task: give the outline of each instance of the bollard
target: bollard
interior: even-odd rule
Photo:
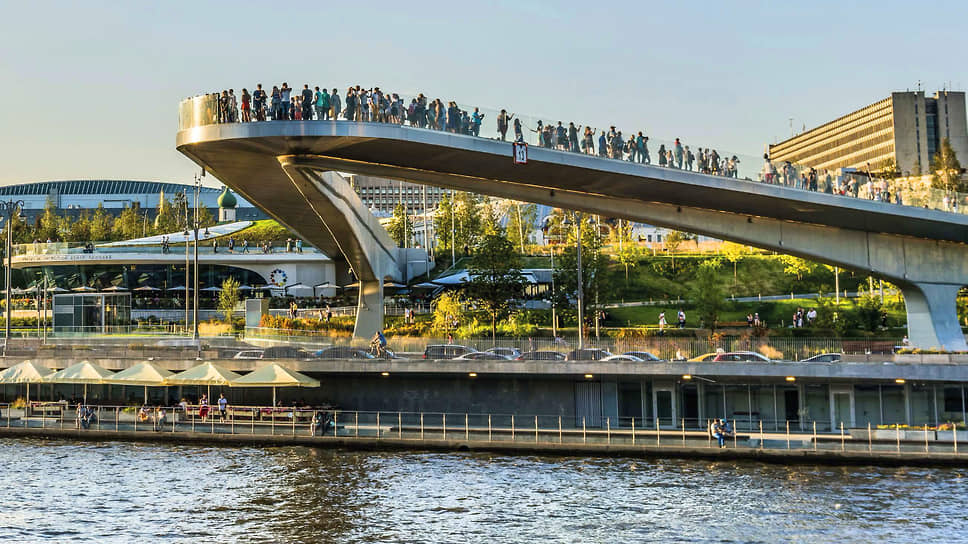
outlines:
[[[840,423],[841,437],[842,447],[842,451],[845,451],[845,437],[844,426],[843,422]]]
[[[789,424],[789,420],[787,420],[786,423],[786,432],[787,450],[791,449],[790,434]]]
[[[535,416],[535,443],[539,443],[539,429],[538,416]]]
[[[631,435],[631,442],[633,446],[635,443],[635,419],[633,416],[631,419],[631,428],[632,426]]]
[[[872,433],[871,426],[870,422],[868,422],[867,427],[868,433],[869,453],[872,453]]]

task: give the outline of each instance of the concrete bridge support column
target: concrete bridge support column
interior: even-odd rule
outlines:
[[[909,338],[913,346],[922,349],[940,349],[952,351],[968,350],[966,342],[957,318],[956,297],[961,285],[931,283],[914,283],[900,286],[905,301],[908,321]]]
[[[359,296],[354,331],[354,337],[367,339],[371,338],[379,331],[383,330],[384,308],[383,285],[382,279],[360,281]]]

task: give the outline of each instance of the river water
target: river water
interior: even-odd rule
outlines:
[[[755,463],[605,458],[510,457],[505,455],[335,451],[299,447],[240,448],[0,438],[0,541],[32,542],[393,542],[526,543],[543,542],[914,542],[968,542],[968,469],[787,466]]]

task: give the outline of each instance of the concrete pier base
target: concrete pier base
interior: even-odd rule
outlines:
[[[956,296],[962,285],[920,282],[901,286],[902,293],[905,301],[908,320],[909,338],[914,346],[924,349],[936,349],[946,351],[968,351],[968,346],[958,321],[956,303]]]

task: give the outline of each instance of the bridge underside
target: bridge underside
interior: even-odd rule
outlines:
[[[540,149],[532,150],[528,165],[513,165],[510,144],[444,133],[367,123],[293,123],[213,125],[180,132],[178,149],[275,217],[285,217],[284,223],[300,233],[299,222],[307,219],[312,184],[295,181],[292,164],[301,172],[343,171],[384,177],[573,209],[688,231],[799,256],[885,278],[901,287],[907,303],[909,334],[913,344],[925,348],[968,349],[956,317],[955,294],[968,280],[968,218],[947,213],[816,193]],[[305,193],[292,204],[277,203],[294,184]],[[339,246],[332,232],[320,237],[323,243]],[[305,180],[320,174],[300,174]]]

